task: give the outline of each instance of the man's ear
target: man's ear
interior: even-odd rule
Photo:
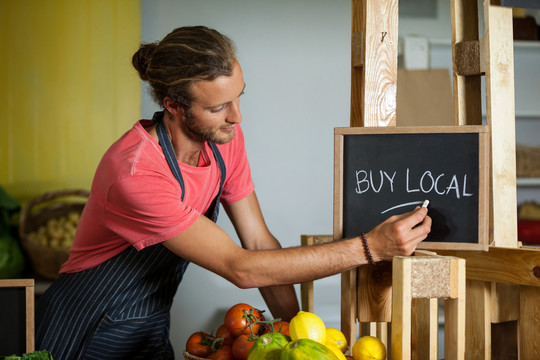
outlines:
[[[167,96],[166,98],[165,96],[163,103],[166,110],[175,118],[184,116],[184,111],[182,107],[175,101],[171,98]]]

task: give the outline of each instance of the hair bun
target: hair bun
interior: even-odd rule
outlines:
[[[137,71],[138,71],[139,75],[142,80],[148,80],[147,72],[149,64],[155,51],[156,51],[157,45],[156,43],[149,43],[147,44],[141,44],[140,48],[135,53],[132,58],[132,64]]]

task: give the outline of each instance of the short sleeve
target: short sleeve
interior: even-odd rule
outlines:
[[[180,200],[180,188],[178,184],[172,183],[170,179],[159,176],[134,176],[126,177],[115,182],[109,189],[106,212],[106,226],[117,235],[131,243],[135,248],[140,249],[169,239],[184,231],[195,222],[199,215],[197,211],[184,205]]]

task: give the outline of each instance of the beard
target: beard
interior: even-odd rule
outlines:
[[[187,134],[192,138],[199,141],[204,142],[204,141],[213,142],[217,144],[223,144],[227,143],[233,139],[235,135],[235,130],[230,125],[226,126],[216,127],[204,126],[198,123],[198,122],[191,114],[187,114],[187,116],[185,116],[183,124]],[[222,130],[228,129],[227,133],[222,131]]]

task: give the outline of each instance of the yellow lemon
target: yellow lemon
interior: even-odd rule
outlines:
[[[340,330],[333,328],[327,328],[326,331],[326,335],[325,344],[328,345],[332,345],[336,347],[344,354],[347,349],[347,341],[345,336]]]
[[[384,344],[376,337],[370,336],[363,336],[358,339],[354,344],[352,350],[353,360],[382,360],[386,359],[386,348]]]
[[[340,349],[333,345],[327,344],[325,346],[332,351],[337,358],[339,360],[347,360],[344,354]]]
[[[310,339],[318,342],[324,344],[326,336],[326,328],[324,323],[321,318],[314,314],[309,312],[299,311],[296,316],[292,318],[289,324],[289,330],[290,336],[292,340],[305,339]]]

